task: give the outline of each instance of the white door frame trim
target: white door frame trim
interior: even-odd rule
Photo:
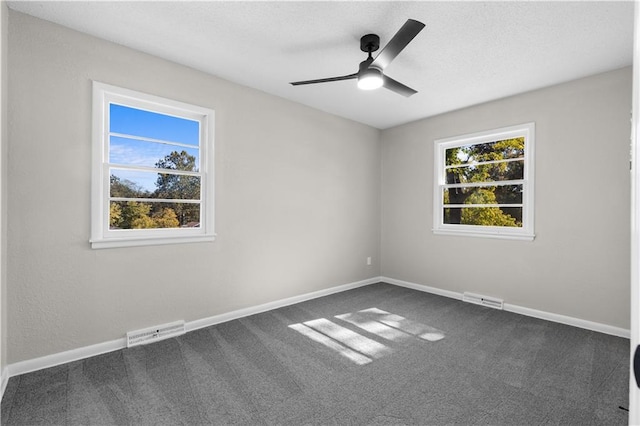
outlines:
[[[631,251],[631,278],[630,289],[631,311],[630,328],[631,332],[630,341],[629,415],[629,425],[635,425],[640,424],[640,390],[635,382],[633,367],[633,358],[635,349],[640,343],[640,203],[640,173],[638,169],[640,165],[639,159],[640,115],[640,38],[640,7],[636,1],[634,13],[634,37],[632,103],[631,150]]]

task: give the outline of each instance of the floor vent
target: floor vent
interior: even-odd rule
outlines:
[[[170,323],[135,331],[127,332],[127,347],[131,347],[154,342],[185,334],[185,321],[178,321],[176,322]]]
[[[496,309],[503,310],[503,300],[495,298],[480,295],[466,292],[463,295],[463,301],[480,305],[490,307]]]

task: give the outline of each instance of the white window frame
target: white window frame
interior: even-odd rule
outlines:
[[[535,123],[531,122],[523,124],[475,133],[435,140],[434,149],[433,230],[434,234],[495,238],[504,239],[527,240],[531,241],[535,238],[534,229],[534,158],[535,136]],[[494,185],[517,184],[523,184],[523,198],[521,207],[523,212],[522,227],[508,227],[455,224],[444,224],[443,192],[447,187],[445,170],[446,150],[455,147],[499,141],[519,137],[525,137],[524,156],[524,178],[516,181],[490,182]],[[477,184],[469,183],[456,186],[478,186]]]
[[[91,247],[95,249],[213,241],[215,237],[214,226],[214,122],[215,118],[213,110],[94,81],[93,86],[92,180],[91,231]],[[200,226],[196,228],[142,229],[111,230],[109,226],[110,184],[109,141],[109,105],[112,103],[200,122],[200,133],[199,144],[201,188],[200,193]]]

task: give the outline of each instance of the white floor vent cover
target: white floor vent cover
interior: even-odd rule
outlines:
[[[127,347],[131,347],[154,342],[185,334],[185,322],[182,320],[145,329],[127,332]]]
[[[463,295],[463,301],[480,305],[490,307],[496,309],[503,310],[503,300],[486,296],[465,292]]]

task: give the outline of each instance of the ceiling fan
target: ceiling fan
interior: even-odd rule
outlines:
[[[347,75],[313,80],[299,81],[289,83],[294,86],[357,79],[359,88],[365,90],[371,90],[376,89],[382,86],[392,91],[407,97],[417,93],[417,91],[383,74],[384,70],[396,57],[414,38],[426,25],[416,20],[408,19],[405,23],[376,57],[375,60],[372,56],[372,52],[378,51],[380,44],[380,40],[378,35],[374,34],[368,34],[360,38],[360,49],[364,52],[368,52],[368,58],[360,63],[358,72]]]

